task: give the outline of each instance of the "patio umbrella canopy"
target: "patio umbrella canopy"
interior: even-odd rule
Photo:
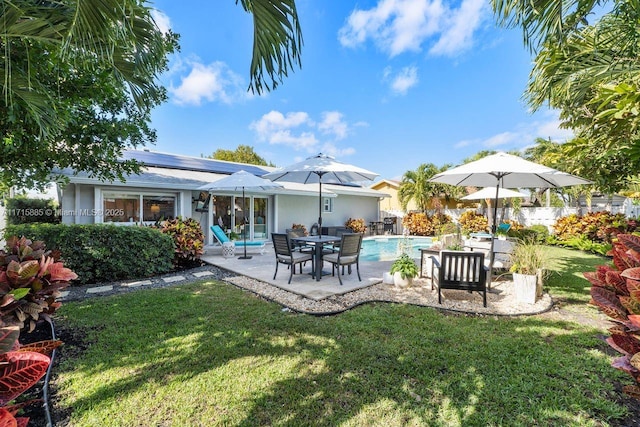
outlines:
[[[461,198],[461,200],[475,200],[494,199],[496,194],[495,193],[495,188],[489,187],[485,187],[473,193],[468,195]],[[500,188],[498,196],[499,199],[508,198],[525,198],[529,197],[528,195],[515,191],[504,188]]]
[[[337,161],[332,157],[318,153],[320,154],[307,158],[306,160],[278,169],[263,176],[265,178],[275,181],[281,181],[302,183],[306,184],[311,183],[319,183],[319,217],[318,222],[320,233],[322,229],[322,184],[344,184],[362,181],[371,181],[379,175],[369,171],[355,166]]]
[[[553,188],[585,184],[590,184],[591,181],[542,165],[502,152],[500,152],[453,168],[438,174],[431,178],[430,181],[460,186],[494,187],[494,206],[493,223],[491,227],[490,269],[493,270],[494,254],[494,247],[497,213],[497,202],[500,197],[498,192],[503,188]],[[489,286],[491,279],[491,271],[489,277]]]
[[[251,256],[247,256],[247,251],[246,238],[247,234],[246,230],[245,189],[252,191],[263,191],[282,187],[282,185],[263,178],[258,177],[243,170],[241,170],[226,177],[200,187],[197,189],[211,192],[216,191],[242,191],[242,204],[244,233],[244,255],[238,259],[251,259]]]

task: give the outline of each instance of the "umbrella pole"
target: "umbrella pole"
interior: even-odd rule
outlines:
[[[492,219],[493,223],[491,227],[491,241],[489,259],[490,257],[489,272],[488,285],[488,289],[491,289],[492,276],[493,272],[493,267],[495,256],[494,249],[495,235],[497,228],[497,207],[499,194],[500,182],[498,181],[496,188],[496,193],[494,201],[494,205],[493,210],[494,210]]]
[[[322,200],[323,202],[322,193],[322,176],[323,175],[319,174],[319,222],[318,220],[319,227],[318,234],[321,235],[322,233],[322,209],[323,205]]]
[[[243,211],[243,225],[244,255],[238,258],[241,259],[250,259],[253,257],[251,256],[247,256],[247,251],[246,240],[247,236],[246,223],[246,208],[245,193],[245,189],[243,185],[242,189]]]

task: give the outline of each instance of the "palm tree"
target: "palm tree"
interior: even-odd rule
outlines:
[[[402,208],[406,210],[409,202],[413,200],[423,213],[430,208],[439,210],[442,206],[440,201],[443,197],[447,201],[459,195],[461,188],[445,184],[437,183],[428,181],[433,176],[450,168],[450,165],[446,165],[440,168],[431,163],[421,164],[415,171],[407,171],[403,176],[398,193]]]
[[[593,11],[596,6],[606,11],[605,4],[614,2],[596,2],[592,0],[533,0],[529,1],[511,0],[492,0],[492,7],[500,24],[509,27],[522,27],[525,45],[535,52],[545,42],[552,39],[561,44],[574,31],[588,24],[587,18]]]
[[[4,104],[11,110],[17,103],[21,112],[37,123],[43,136],[53,134],[60,122],[52,99],[57,96],[55,88],[40,84],[38,79],[31,75],[30,58],[20,54],[36,43],[74,63],[77,67],[109,66],[116,78],[127,84],[138,107],[143,110],[147,107],[146,99],[156,99],[161,88],[155,80],[166,55],[168,38],[176,40],[174,34],[162,35],[151,16],[151,9],[139,0],[63,0],[54,2],[25,0],[0,0],[0,48],[4,54],[0,58],[0,82]],[[250,74],[250,89],[258,93],[275,88],[295,65],[300,66],[301,32],[294,0],[240,0],[244,9],[254,15],[254,43]]]

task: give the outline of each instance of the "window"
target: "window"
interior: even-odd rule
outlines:
[[[143,196],[143,221],[154,221],[172,219],[175,217],[175,197],[159,196]]]
[[[137,223],[141,221],[146,222],[154,222],[158,220],[175,218],[176,214],[176,203],[177,197],[174,195],[160,195],[128,193],[111,193],[105,192],[103,195],[103,222],[122,223]]]
[[[330,198],[324,198],[323,201],[323,212],[328,213],[332,212],[333,210],[333,200]]]
[[[138,222],[140,217],[140,210],[139,197],[134,195],[126,195],[122,194],[118,195],[106,195],[105,193],[103,207],[103,220],[106,222]]]
[[[195,210],[197,212],[208,212],[209,203],[210,201],[211,193],[203,191],[204,192],[200,192],[199,197],[196,201],[196,205]]]

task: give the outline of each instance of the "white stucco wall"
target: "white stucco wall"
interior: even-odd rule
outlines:
[[[67,224],[93,224],[95,217],[93,213],[95,201],[94,194],[94,186],[77,184],[70,184],[62,189],[62,197],[60,205],[62,223]]]
[[[319,204],[318,196],[295,196],[277,195],[276,200],[275,207],[277,211],[276,224],[276,232],[284,232],[287,228],[291,228],[293,223],[304,224],[309,231],[313,224],[318,222]],[[343,226],[349,218],[363,218],[367,224],[371,221],[378,219],[378,199],[373,197],[368,197],[345,195],[340,195],[333,198],[333,212],[322,212],[322,218],[323,226]]]

